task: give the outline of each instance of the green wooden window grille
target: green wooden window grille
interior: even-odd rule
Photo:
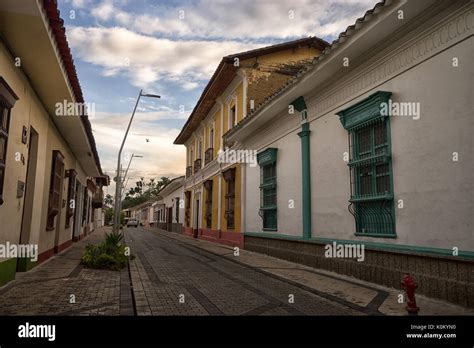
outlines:
[[[377,92],[366,99],[349,108],[338,113],[342,123],[349,133],[350,160],[348,164],[350,169],[351,185],[351,193],[349,210],[355,219],[356,235],[383,237],[395,237],[395,213],[393,187],[389,116],[380,114],[380,105],[384,102],[388,102],[391,92]]]
[[[261,198],[259,215],[262,217],[264,230],[277,230],[277,195],[276,178],[277,180],[276,171],[276,158],[277,148],[270,148],[257,155],[258,162],[260,166],[261,175],[260,186],[260,194]]]

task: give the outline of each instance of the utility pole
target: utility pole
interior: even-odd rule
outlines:
[[[140,91],[135,105],[126,131],[118,154],[117,165],[117,175],[115,179],[116,190],[115,194],[114,217],[114,225],[113,229],[114,233],[118,233],[120,229],[120,220],[121,198],[121,192],[123,183],[121,177],[121,156],[124,145],[129,131],[137,108],[139,101],[142,96],[145,97],[160,98],[160,95],[148,94],[143,94],[141,89]]]

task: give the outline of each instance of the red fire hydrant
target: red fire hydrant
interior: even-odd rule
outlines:
[[[415,290],[418,287],[415,281],[411,275],[407,274],[402,278],[401,285],[404,290],[405,290],[407,299],[407,304],[406,309],[409,315],[417,315],[419,310],[419,306],[418,308],[416,304],[415,294]]]

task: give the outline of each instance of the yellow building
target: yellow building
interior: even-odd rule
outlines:
[[[5,245],[28,246],[36,249],[36,254],[26,258],[14,253],[0,253],[0,286],[14,278],[16,271],[24,271],[66,248],[74,241],[79,240],[103,223],[102,204],[102,186],[108,184],[108,177],[103,176],[90,123],[83,108],[84,102],[56,2],[52,1],[9,1],[0,3],[0,250],[5,251]],[[77,111],[72,115],[67,112],[71,105],[70,110]]]
[[[292,80],[299,72],[307,67],[329,44],[315,36],[224,57],[203,92],[198,102],[174,143],[185,145],[187,150],[185,190],[185,219],[183,227],[184,234],[228,245],[243,247],[242,231],[245,231],[245,217],[243,213],[245,174],[246,165],[256,160],[253,149],[239,149],[233,144],[223,142],[223,135],[249,115],[270,96],[275,93]]]

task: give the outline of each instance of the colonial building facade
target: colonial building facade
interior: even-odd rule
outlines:
[[[474,5],[472,1],[382,1],[339,36],[306,71],[225,134],[223,140],[234,144],[233,148],[257,150],[258,167],[245,164],[243,186],[245,248],[398,288],[403,274],[410,273],[417,280],[420,293],[474,307],[474,237],[474,185],[472,174],[474,169],[473,142],[472,62],[474,42]],[[326,247],[334,244],[365,246],[364,262],[348,258],[327,258]]]
[[[182,232],[192,236],[229,245],[243,246],[243,235],[245,220],[244,207],[245,167],[241,162],[245,161],[249,154],[235,158],[236,154],[221,154],[233,144],[222,141],[222,136],[245,118],[250,111],[258,107],[267,98],[276,92],[295,77],[299,71],[312,62],[328,44],[315,37],[303,39],[224,57],[203,92],[192,113],[174,143],[185,144],[187,152],[186,178],[184,182],[185,204],[184,227]]]
[[[173,232],[181,233],[182,231],[184,219],[184,190],[183,185],[185,177],[181,176],[173,179],[159,192],[160,198],[153,203],[153,226],[162,229]]]
[[[103,176],[89,120],[85,112],[72,116],[58,114],[57,103],[84,103],[81,91],[56,3],[52,1],[9,2],[0,3],[0,244],[36,245],[38,249],[38,259],[12,257],[0,259],[0,286],[14,278],[16,271],[25,271],[67,247],[102,224],[102,186],[108,184],[108,177]]]

